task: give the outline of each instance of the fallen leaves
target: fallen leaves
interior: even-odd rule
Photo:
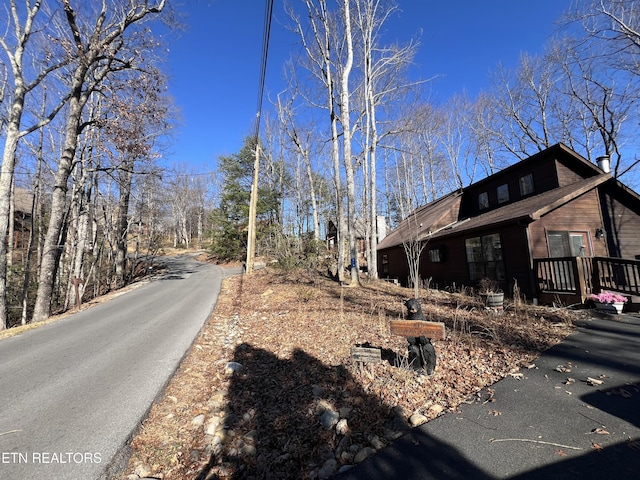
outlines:
[[[403,337],[389,335],[389,319],[405,318],[402,300],[412,294],[406,289],[383,282],[346,289],[320,275],[306,272],[291,274],[265,269],[248,276],[226,278],[214,313],[168,388],[163,400],[154,405],[139,434],[132,443],[133,454],[128,472],[141,463],[154,466],[152,473],[162,473],[166,480],[196,477],[211,459],[205,434],[191,423],[200,413],[209,411],[214,400],[237,414],[233,429],[243,428],[257,438],[257,455],[248,457],[230,455],[241,450],[239,446],[223,445],[222,457],[235,459],[219,467],[220,478],[232,478],[240,467],[247,474],[261,458],[279,467],[284,462],[294,462],[296,469],[278,478],[310,478],[324,451],[336,448],[341,436],[333,430],[323,431],[314,412],[322,396],[337,410],[349,407],[355,416],[347,419],[350,440],[380,437],[391,412],[401,412],[405,422],[414,414],[432,419],[466,401],[486,404],[496,402],[491,384],[508,375],[520,381],[525,377],[517,368],[537,368],[531,360],[570,333],[568,311],[520,307],[517,314],[507,307],[502,315],[488,315],[471,296],[426,290],[420,304],[428,320],[446,322],[447,339],[434,342],[437,354],[437,367],[433,376],[420,375],[406,366],[407,340]],[[350,354],[351,347],[365,345],[381,349],[383,362],[359,367]],[[230,361],[245,365],[243,369],[226,376],[222,373]],[[492,331],[490,339],[473,334],[477,331]],[[490,415],[500,416],[499,410],[488,410]]]
[[[567,373],[571,372],[574,367],[571,362],[568,362],[567,365],[559,365],[553,370],[555,370],[562,373]]]

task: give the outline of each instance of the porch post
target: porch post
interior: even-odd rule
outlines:
[[[586,269],[585,266],[585,257],[575,257],[575,272],[577,280],[576,289],[581,303],[584,303],[587,297],[585,277],[584,273]]]
[[[529,265],[529,276],[530,288],[532,296],[532,300],[534,305],[538,305],[538,296],[540,292],[538,290],[538,283],[536,277],[538,276],[534,272],[534,268],[535,266],[532,254],[531,245],[529,226],[531,224],[527,224],[524,228],[525,229],[526,243],[527,253]]]

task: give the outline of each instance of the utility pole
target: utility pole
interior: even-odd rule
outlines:
[[[267,0],[265,7],[265,16],[264,21],[262,50],[257,110],[256,117],[255,138],[256,144],[255,149],[254,176],[251,191],[248,226],[247,243],[247,254],[245,272],[247,274],[251,273],[254,268],[255,252],[256,230],[257,205],[258,197],[258,186],[259,166],[260,122],[267,64],[269,41],[273,7],[274,0]]]
[[[254,174],[251,191],[249,211],[247,242],[247,252],[245,272],[247,274],[251,273],[254,268],[255,252],[256,230],[257,203],[258,197],[259,160],[259,137],[256,135],[256,140],[254,166]]]

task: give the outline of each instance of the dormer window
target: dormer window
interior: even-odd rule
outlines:
[[[522,197],[529,195],[534,193],[534,187],[533,178],[532,174],[527,174],[519,179],[519,183],[520,193]]]
[[[509,201],[509,191],[508,184],[502,184],[504,185],[500,185],[497,189],[497,200],[499,204],[504,203]]]
[[[478,206],[479,210],[483,210],[488,208],[489,206],[488,192],[483,192],[479,194],[478,199]]]

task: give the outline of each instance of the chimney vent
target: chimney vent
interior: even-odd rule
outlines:
[[[597,158],[596,161],[599,168],[605,173],[610,173],[610,159],[609,155],[605,155]]]

